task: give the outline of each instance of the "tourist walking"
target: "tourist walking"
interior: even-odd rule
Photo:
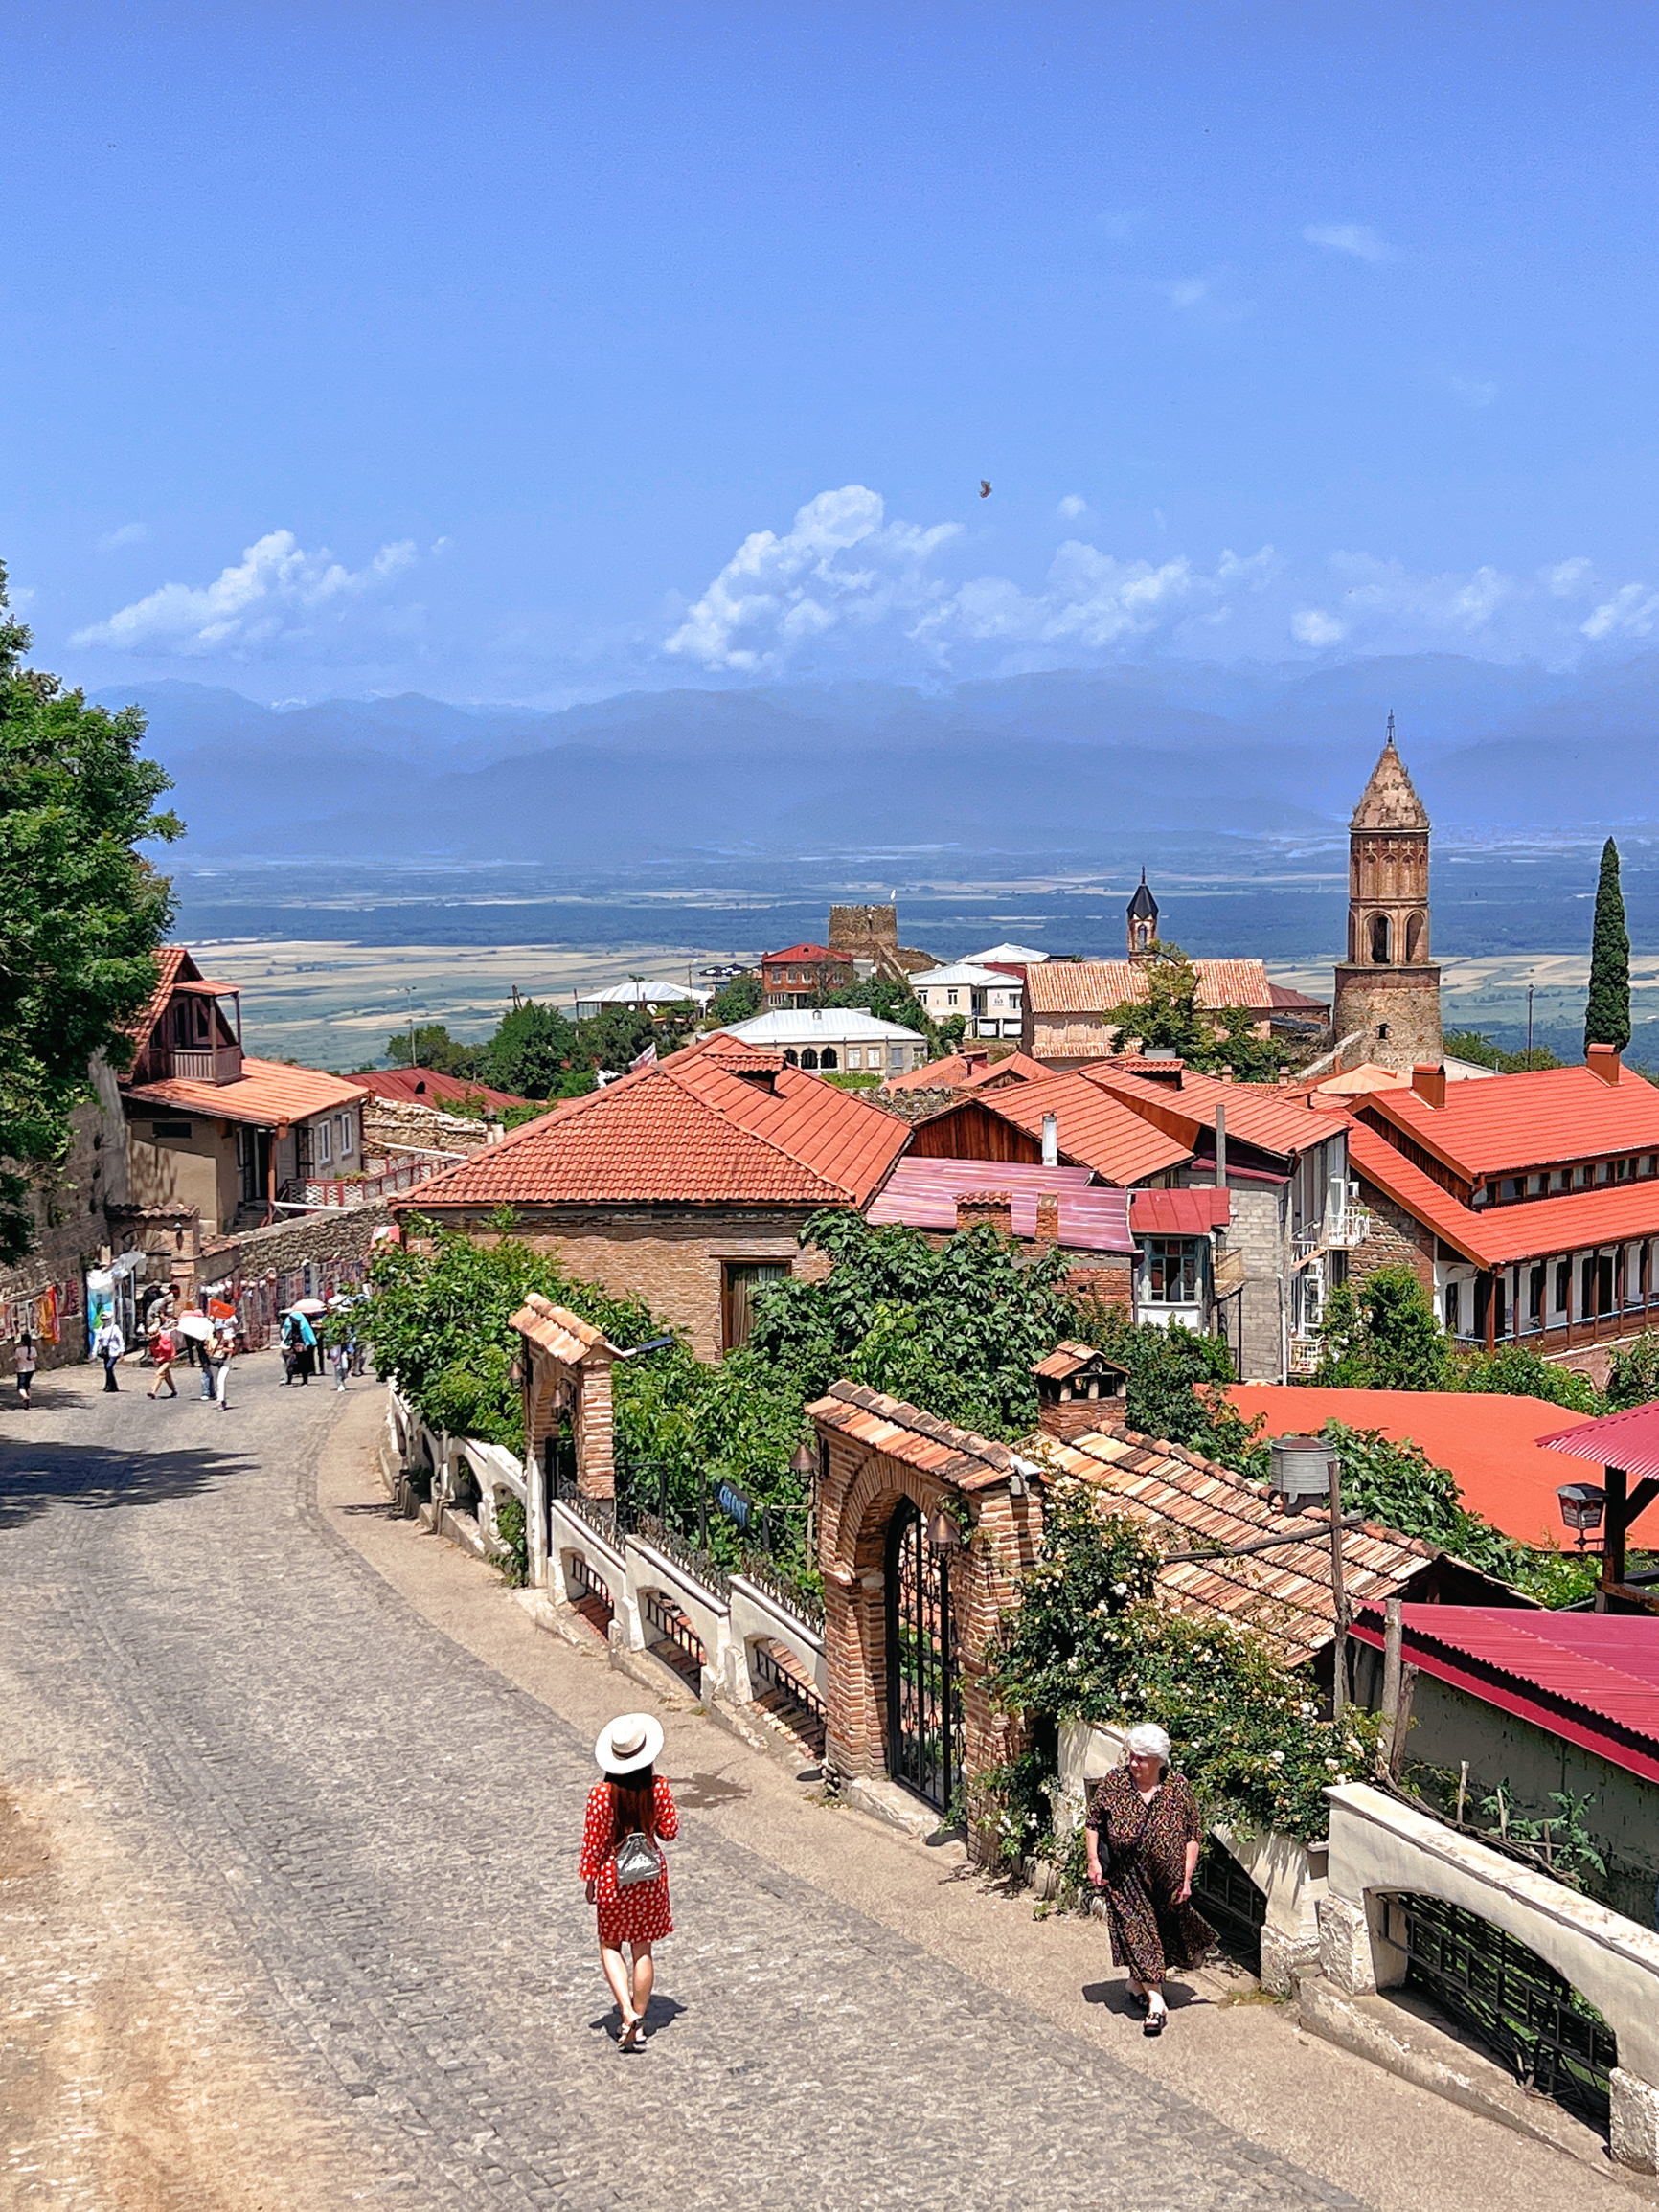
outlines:
[[[14,1362],[18,1403],[23,1410],[29,1410],[32,1403],[32,1385],[38,1362],[32,1335],[29,1331],[23,1331],[18,1340],[14,1351]]]
[[[307,1317],[291,1310],[284,1319],[281,1338],[286,1370],[285,1383],[290,1385],[297,1379],[303,1387],[307,1385],[314,1366],[316,1344],[316,1337]]]
[[[1144,2018],[1143,2034],[1160,2036],[1168,2019],[1163,1986],[1168,1969],[1193,1967],[1215,1945],[1215,1932],[1191,1905],[1192,1886],[1204,1832],[1195,1794],[1185,1777],[1170,1772],[1170,1740],[1163,1727],[1148,1722],[1128,1731],[1126,1764],[1102,1778],[1092,1794],[1085,1823],[1089,1881],[1103,1896],[1115,1964],[1128,1967],[1131,2005]]]
[[[170,1396],[176,1398],[179,1394],[172,1379],[172,1367],[177,1356],[177,1344],[170,1320],[162,1319],[151,1340],[151,1355],[155,1372],[155,1380],[148,1393],[152,1400],[158,1398],[164,1387]]]
[[[640,2047],[654,1980],[653,1943],[673,1933],[666,1861],[660,1842],[677,1836],[677,1813],[668,1782],[652,1772],[665,1741],[661,1725],[649,1715],[627,1714],[611,1721],[596,1742],[595,1756],[603,1777],[589,1794],[579,1870],[589,1903],[596,1904],[602,1966],[621,2014],[620,2048],[630,2051]],[[623,1957],[625,1943],[631,1952],[631,1964]]]
[[[236,1348],[236,1331],[234,1322],[220,1325],[204,1348],[204,1359],[214,1396],[221,1411],[228,1411],[227,1396],[228,1375]]]
[[[94,1355],[103,1363],[105,1377],[104,1389],[106,1393],[118,1392],[115,1369],[126,1347],[124,1335],[112,1310],[100,1324],[94,1335],[92,1348]]]
[[[343,1392],[346,1388],[346,1380],[350,1367],[350,1346],[344,1339],[337,1339],[330,1345],[330,1358],[336,1381],[336,1390]]]

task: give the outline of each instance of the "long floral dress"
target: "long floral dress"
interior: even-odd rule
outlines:
[[[1203,1824],[1194,1794],[1184,1777],[1169,1772],[1148,1804],[1142,1799],[1127,1768],[1109,1772],[1093,1793],[1085,1824],[1098,1833],[1113,1958],[1148,1988],[1160,1987],[1169,1969],[1195,1965],[1216,1943],[1216,1932],[1190,1903],[1176,1902],[1185,1878],[1185,1846],[1203,1838]]]
[[[608,1781],[595,1784],[588,1797],[579,1871],[580,1880],[597,1883],[598,1937],[602,1946],[612,1950],[626,1942],[650,1942],[670,1936],[673,1931],[666,1862],[655,1880],[619,1887],[614,1858],[614,1800]],[[677,1810],[668,1781],[656,1775],[651,1789],[656,1838],[672,1840],[678,1833]]]

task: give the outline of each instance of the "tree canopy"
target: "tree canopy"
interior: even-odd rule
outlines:
[[[176,815],[155,809],[170,781],[159,765],[139,756],[145,719],[135,708],[113,714],[86,704],[82,693],[23,665],[30,633],[8,616],[4,567],[0,565],[0,1159],[15,1164],[0,1175],[0,1260],[13,1260],[28,1251],[33,1234],[25,1172],[58,1160],[68,1144],[73,1108],[93,1095],[88,1068],[98,1052],[124,1066],[131,1050],[125,1028],[157,985],[154,956],[172,916],[171,886],[135,849],[141,841],[170,841],[183,833]]]
[[[1139,965],[1148,984],[1146,999],[1122,1001],[1105,1018],[1116,1029],[1118,1050],[1134,1041],[1140,1050],[1173,1050],[1186,1064],[1204,1073],[1228,1070],[1241,1081],[1272,1081],[1287,1058],[1278,1044],[1254,1035],[1256,1017],[1244,1006],[1199,1010],[1199,975],[1180,946],[1158,940],[1149,948],[1149,958]]]
[[[1622,1051],[1628,1046],[1631,1032],[1630,1014],[1629,944],[1621,884],[1619,855],[1615,842],[1610,836],[1603,846],[1595,904],[1591,963],[1584,1035],[1586,1054],[1592,1043],[1610,1045]]]
[[[407,1027],[388,1039],[387,1055],[395,1065],[429,1068],[529,1099],[555,1099],[583,1095],[595,1088],[597,1071],[624,1073],[653,1042],[667,1050],[687,1040],[697,1024],[698,1012],[694,1002],[658,1009],[613,1005],[579,1024],[554,1006],[526,998],[505,1012],[490,1038],[474,1046],[453,1038],[443,1023],[416,1025],[413,1040]]]

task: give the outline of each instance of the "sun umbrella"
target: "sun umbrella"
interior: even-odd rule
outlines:
[[[198,1341],[206,1341],[213,1336],[213,1324],[206,1316],[196,1312],[187,1312],[178,1317],[174,1325],[181,1336]]]
[[[324,1301],[314,1298],[307,1298],[296,1302],[287,1310],[291,1313],[311,1319],[323,1316],[328,1310]]]

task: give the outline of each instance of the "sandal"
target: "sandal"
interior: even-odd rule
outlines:
[[[1164,2030],[1168,2016],[1166,2008],[1160,2007],[1156,2012],[1148,2011],[1148,2016],[1144,2022],[1142,2030],[1144,2036],[1151,2038],[1160,2036]]]
[[[634,2016],[625,2020],[622,2032],[619,2038],[619,2049],[631,2052],[638,2048],[638,2036],[643,2023],[643,2016]]]

